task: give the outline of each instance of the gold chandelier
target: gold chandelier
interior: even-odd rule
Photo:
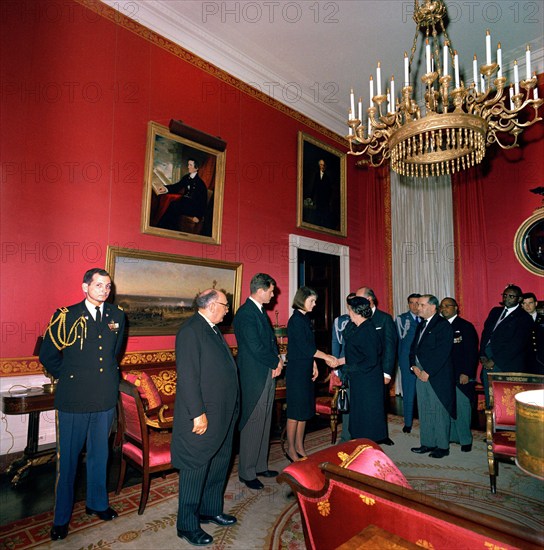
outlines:
[[[415,0],[413,18],[417,25],[410,57],[404,53],[404,81],[399,102],[395,96],[395,82],[392,76],[387,94],[382,94],[381,67],[379,62],[376,71],[377,94],[374,96],[374,80],[370,76],[370,106],[367,110],[367,125],[363,123],[362,100],[358,101],[358,117],[356,116],[354,93],[351,89],[348,120],[350,155],[367,155],[363,163],[378,167],[390,158],[392,169],[401,175],[423,177],[452,174],[480,163],[485,154],[486,147],[497,142],[501,148],[508,149],[518,146],[518,137],[524,129],[542,120],[537,113],[544,100],[538,98],[537,73],[531,73],[530,48],[526,50],[526,78],[520,81],[517,62],[514,62],[514,83],[508,87],[502,72],[502,50],[499,42],[496,62],[491,62],[491,32],[486,32],[486,63],[478,69],[476,55],[473,61],[473,83],[468,87],[460,80],[458,54],[452,47],[443,23],[447,8],[442,0],[424,0],[421,5]],[[425,87],[425,110],[424,115],[413,97],[414,90],[409,81],[410,69],[414,56],[420,28],[425,36],[426,73],[420,78]],[[450,90],[452,76],[448,73],[451,60],[454,76],[454,88]],[[439,39],[439,33],[444,35],[443,45]]]

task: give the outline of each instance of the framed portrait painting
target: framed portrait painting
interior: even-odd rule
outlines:
[[[209,288],[220,290],[226,295],[230,308],[221,325],[221,329],[226,332],[230,332],[234,314],[240,305],[242,270],[242,264],[147,251],[113,247],[108,247],[106,265],[106,269],[111,275],[114,285],[114,303],[120,305],[127,315],[129,335],[167,335],[176,334],[181,324],[196,311],[195,300],[199,293]]]
[[[143,233],[191,241],[213,244],[220,244],[223,203],[226,152],[173,133],[167,127],[149,121],[148,126],[141,229]]]
[[[297,227],[305,228],[337,236],[347,236],[346,208],[346,155],[340,151],[300,131],[298,137],[297,211]]]

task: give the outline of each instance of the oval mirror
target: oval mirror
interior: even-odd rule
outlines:
[[[516,256],[521,264],[529,271],[534,274],[544,276],[544,208],[540,208],[537,212],[523,222],[517,231],[514,240],[514,249]]]

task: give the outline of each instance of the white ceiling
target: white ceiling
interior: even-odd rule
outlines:
[[[395,74],[397,96],[402,82],[404,50],[410,54],[416,26],[412,19],[413,0],[261,0],[209,0],[102,0],[119,11],[226,71],[261,90],[341,135],[345,134],[350,87],[354,87],[356,96],[362,95],[366,109],[369,95],[368,77],[375,74],[377,61],[381,62],[384,90],[387,85],[385,79]],[[533,70],[544,73],[544,0],[506,0],[496,1],[446,1],[449,19],[447,31],[454,48],[459,52],[461,69],[467,82],[472,81],[472,57],[477,54],[480,65],[485,61],[485,31],[490,28],[494,61],[497,42],[501,41],[505,76],[513,80],[512,60],[519,59],[520,79],[525,76],[525,46],[531,44]],[[418,53],[422,43],[421,32],[411,78],[422,75]]]

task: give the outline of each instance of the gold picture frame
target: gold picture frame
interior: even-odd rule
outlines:
[[[141,227],[142,233],[209,244],[220,244],[223,206],[226,152],[173,133],[167,128],[155,122],[148,122],[144,188],[142,206]],[[191,160],[197,165],[198,171],[194,179],[189,179],[189,164]],[[194,133],[198,140],[198,132]]]
[[[347,233],[346,207],[347,203],[346,166],[346,154],[335,148],[330,146],[303,132],[298,132],[297,193],[297,227],[310,229],[319,232],[337,236],[346,237]],[[323,161],[325,170],[321,171]]]
[[[536,275],[544,276],[544,206],[535,211],[535,213],[524,221],[518,229],[514,238],[514,251],[517,258],[524,268]]]
[[[230,262],[191,257],[173,254],[114,247],[107,247],[106,269],[111,276],[114,285],[113,302],[121,306],[127,315],[129,335],[167,335],[176,334],[180,325],[196,311],[194,301],[199,293],[209,288],[215,288],[225,293],[230,306],[229,311],[221,325],[222,331],[231,332],[232,319],[240,304],[242,273],[242,264]]]

